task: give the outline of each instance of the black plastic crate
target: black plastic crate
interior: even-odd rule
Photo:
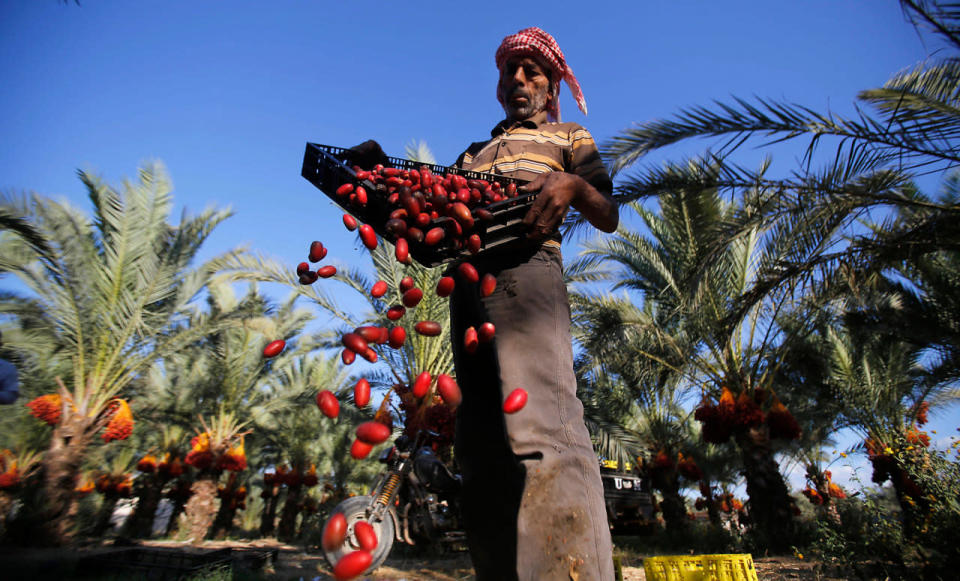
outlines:
[[[87,578],[107,575],[122,576],[137,580],[175,581],[188,578],[208,570],[233,567],[233,559],[230,548],[204,551],[189,551],[170,548],[130,548],[107,552],[97,555],[84,557],[78,562],[77,571],[78,576]]]
[[[359,180],[355,171],[344,160],[348,150],[344,148],[307,142],[301,174],[336,204],[362,222],[370,225],[380,237],[392,243],[396,238],[383,229],[393,208],[388,202],[385,186],[375,184],[369,180]],[[478,221],[471,233],[477,233],[481,240],[480,254],[504,251],[529,245],[524,236],[527,229],[521,222],[536,195],[535,191],[483,206],[493,217],[488,221]],[[451,239],[445,239],[435,246],[410,242],[410,256],[422,265],[430,267],[475,256],[465,248],[457,248]],[[527,181],[496,175],[470,171],[454,167],[422,163],[401,158],[387,157],[390,166],[406,170],[428,168],[436,177],[451,174],[461,175],[467,179],[479,179],[491,182],[497,181],[504,185],[511,183],[521,186]],[[337,188],[346,183],[363,186],[369,192],[366,206],[351,205],[342,197],[336,195]],[[439,217],[431,222],[424,230],[452,221],[450,217]]]

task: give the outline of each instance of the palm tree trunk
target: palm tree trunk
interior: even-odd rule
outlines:
[[[233,525],[233,521],[237,508],[238,504],[235,498],[236,486],[235,487],[236,473],[233,472],[223,492],[219,509],[214,520],[212,528],[210,532],[210,538],[215,539],[223,539],[230,531]]]
[[[795,544],[793,515],[790,506],[789,492],[778,465],[773,458],[766,426],[762,425],[736,434],[736,440],[743,460],[747,491],[749,498],[749,513],[753,531],[759,538],[760,544],[775,554],[784,554],[789,552],[792,545]]]
[[[142,482],[139,490],[138,501],[134,512],[131,516],[126,527],[126,534],[133,538],[147,538],[151,536],[155,516],[161,497],[163,482],[156,474],[144,474],[137,480]]]
[[[265,499],[265,506],[261,518],[261,522],[259,530],[261,536],[266,537],[272,536],[275,530],[276,510],[278,499],[277,490],[271,486],[271,495]]]
[[[680,533],[686,530],[688,522],[685,503],[679,491],[679,477],[676,469],[662,468],[657,468],[652,471],[652,485],[661,492],[663,499],[660,505],[667,530],[671,532]]]
[[[296,536],[296,519],[299,512],[303,487],[299,485],[288,486],[286,497],[277,531],[277,539],[284,542],[290,542],[294,540]]]
[[[170,536],[174,534],[179,525],[179,517],[184,512],[186,501],[182,498],[176,497],[171,499],[173,504],[165,532],[165,536]]]
[[[91,534],[97,538],[101,537],[106,533],[109,528],[111,519],[119,498],[116,494],[105,494],[98,512],[97,520]]]
[[[80,470],[91,436],[88,432],[90,419],[80,414],[72,413],[54,428],[49,447],[42,460],[44,475],[44,497],[46,511],[43,528],[45,538],[37,540],[39,544],[48,544],[59,546],[67,544],[72,540],[75,533],[73,520],[77,510],[75,488]]]
[[[213,474],[205,475],[201,474],[191,487],[192,494],[184,509],[188,519],[190,528],[190,534],[193,544],[198,545],[202,544],[213,522],[218,507],[217,502],[217,486]]]

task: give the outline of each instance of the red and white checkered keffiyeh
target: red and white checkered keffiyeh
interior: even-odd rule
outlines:
[[[551,79],[555,95],[559,96],[559,84],[561,79],[566,81],[580,110],[586,115],[587,109],[584,97],[579,83],[570,68],[566,63],[565,58],[556,40],[549,34],[537,27],[529,27],[505,38],[496,52],[495,60],[498,69],[502,69],[504,62],[509,58],[516,55],[531,54],[538,57],[551,68]],[[551,101],[547,114],[555,120],[560,120],[558,97]],[[498,92],[498,100],[502,101],[502,97]]]

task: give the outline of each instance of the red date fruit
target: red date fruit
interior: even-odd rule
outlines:
[[[378,359],[378,353],[370,347],[369,347],[360,354],[363,358],[372,363],[376,363]]]
[[[479,281],[479,274],[476,269],[473,265],[467,262],[463,262],[456,268],[460,274],[466,281],[471,283],[475,283]]]
[[[346,581],[357,577],[363,574],[366,569],[372,564],[373,558],[371,553],[365,550],[358,550],[347,554],[339,560],[333,569],[334,578],[338,581]]]
[[[299,277],[305,273],[310,271],[310,265],[306,262],[300,262],[297,266],[296,272]]]
[[[343,345],[355,353],[360,354],[364,352],[368,347],[367,341],[365,340],[359,335],[355,333],[347,333],[343,335],[341,340]]]
[[[356,202],[362,206],[366,206],[368,199],[366,190],[362,186],[355,188],[355,196]]]
[[[496,287],[496,277],[489,273],[485,273],[480,282],[480,293],[482,297],[486,297],[493,293]]]
[[[406,276],[401,279],[399,286],[400,293],[404,293],[414,287],[415,283],[412,277]]]
[[[495,332],[495,326],[490,322],[484,322],[478,330],[478,340],[485,343],[490,341],[494,338]]]
[[[308,260],[311,262],[317,262],[323,258],[326,254],[326,250],[320,241],[313,241],[310,246],[308,256]]]
[[[377,241],[376,234],[372,227],[368,224],[364,224],[359,227],[359,233],[363,244],[370,250],[374,250],[377,246]]]
[[[423,291],[418,288],[412,288],[403,293],[402,302],[406,308],[410,308],[417,307],[423,296]]]
[[[460,403],[462,399],[460,388],[454,379],[448,375],[444,374],[440,374],[437,378],[437,390],[445,403],[451,407],[457,407]]]
[[[368,421],[360,424],[356,429],[356,435],[359,440],[372,445],[380,444],[389,438],[392,430],[386,425],[377,421]]]
[[[362,550],[373,552],[372,551],[377,547],[378,541],[375,531],[372,525],[365,521],[357,521],[354,526],[354,533],[358,544]]]
[[[445,230],[441,227],[434,227],[427,232],[424,239],[424,243],[430,246],[433,246],[439,243],[445,236]]]
[[[459,222],[462,227],[467,230],[473,227],[474,223],[474,218],[467,205],[461,202],[457,202],[449,205],[449,215]]]
[[[267,344],[263,351],[263,356],[267,358],[271,358],[276,356],[282,352],[285,347],[285,341],[281,339],[278,339]]]
[[[412,388],[412,394],[417,398],[422,398],[427,394],[432,380],[432,376],[429,372],[425,371],[418,375]]]
[[[407,228],[407,224],[403,219],[393,218],[388,220],[384,227],[387,232],[398,238],[402,237],[406,234]]]
[[[389,332],[389,337],[388,341],[389,345],[395,349],[399,348],[404,344],[406,337],[406,330],[402,327],[398,326],[392,328]]]
[[[417,333],[426,336],[437,336],[441,334],[442,329],[440,324],[434,321],[425,320],[416,323],[414,327]]]
[[[351,446],[351,456],[355,459],[360,460],[366,457],[370,452],[373,447],[369,444],[360,440],[355,440]]]
[[[310,285],[317,281],[318,277],[317,273],[312,271],[308,271],[303,273],[299,275],[298,280],[301,285]]]
[[[389,320],[395,321],[400,319],[405,313],[406,309],[401,305],[392,305],[387,311],[386,315]]]
[[[464,348],[466,352],[471,354],[475,352],[478,347],[479,342],[477,330],[472,325],[466,329],[464,336]]]
[[[424,243],[424,233],[420,228],[416,227],[409,227],[407,231],[407,238],[411,241],[417,243]]]
[[[375,298],[379,298],[383,296],[388,290],[388,284],[384,281],[381,280],[376,282],[373,286],[371,290],[371,296]]]
[[[327,265],[320,268],[316,271],[318,277],[324,278],[328,278],[334,276],[337,271],[336,267],[331,265]]]
[[[328,551],[334,551],[340,548],[346,539],[347,529],[347,522],[344,514],[339,512],[331,516],[325,524],[322,533],[322,547]]]
[[[503,411],[508,414],[512,414],[521,410],[527,404],[528,394],[523,388],[517,388],[510,393],[505,400],[503,406]]]
[[[342,362],[346,365],[350,365],[355,361],[356,353],[348,348],[342,350],[341,356]]]
[[[382,334],[382,328],[378,326],[363,326],[355,329],[354,333],[360,335],[363,339],[369,343],[374,343],[378,342]]]
[[[352,215],[348,214],[343,214],[343,221],[344,225],[349,231],[353,231],[357,229],[358,224],[356,220]]]
[[[479,253],[481,249],[482,245],[482,240],[478,234],[471,234],[467,240],[467,247],[470,253],[475,254]]]
[[[339,402],[335,395],[328,390],[322,390],[316,397],[317,406],[325,416],[332,419],[338,416],[340,407]]]
[[[410,262],[409,255],[409,246],[408,241],[404,238],[397,238],[395,245],[395,257],[398,262],[406,264]]]
[[[438,297],[448,297],[454,289],[455,285],[455,281],[453,277],[448,276],[444,276],[437,282],[436,293]]]
[[[353,183],[344,183],[336,189],[336,195],[341,196],[345,196],[353,192],[355,187]]]
[[[482,208],[478,208],[472,211],[476,218],[485,222],[491,221],[493,218],[493,214],[489,210]]]
[[[354,390],[354,402],[357,407],[364,407],[369,403],[370,399],[371,388],[368,380],[364,378],[360,378],[355,385]]]

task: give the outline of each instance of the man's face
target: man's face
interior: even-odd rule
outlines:
[[[542,66],[538,60],[530,56],[517,56],[506,59],[500,72],[499,91],[503,99],[503,107],[508,119],[517,121],[527,119],[546,109],[551,98],[550,91],[550,80],[546,68]]]

